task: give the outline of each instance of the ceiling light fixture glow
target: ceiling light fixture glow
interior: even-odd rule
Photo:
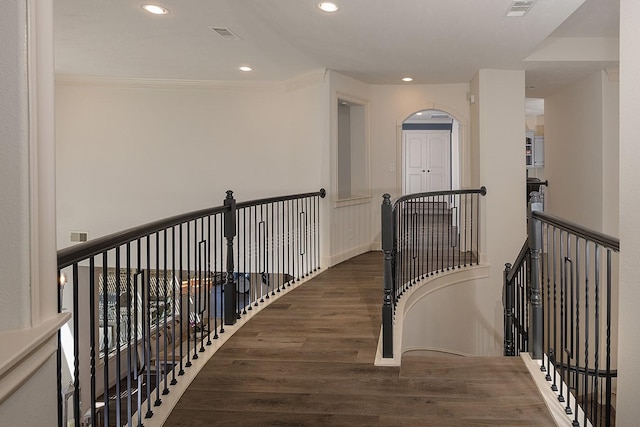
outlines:
[[[241,66],[238,68],[242,71],[247,72],[252,71],[252,68],[248,66]]]
[[[331,13],[335,12],[339,9],[337,5],[338,4],[336,4],[332,2],[319,2],[317,6],[319,9],[325,12]]]
[[[406,77],[402,78],[402,81],[406,82],[410,82],[413,81],[413,78],[409,77]]]
[[[144,4],[143,6],[142,4],[142,8],[148,12],[155,15],[165,15],[169,13],[169,10],[163,7],[157,5],[151,4]]]

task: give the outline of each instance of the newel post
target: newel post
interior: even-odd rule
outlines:
[[[229,208],[225,211],[224,218],[224,236],[227,240],[226,279],[224,286],[224,324],[229,325],[235,324],[237,319],[236,312],[237,301],[236,300],[236,285],[234,282],[234,261],[233,257],[234,249],[234,238],[236,235],[236,200],[234,199],[233,192],[229,190],[224,201],[224,206]]]
[[[382,235],[382,248],[384,255],[384,292],[382,310],[382,354],[383,358],[393,358],[393,287],[394,278],[393,271],[394,228],[393,219],[393,209],[389,194],[384,194],[381,209]]]
[[[504,273],[503,297],[504,319],[504,356],[516,356],[514,341],[514,329],[513,320],[515,304],[514,286],[513,281],[508,280],[508,277],[511,271],[512,266],[510,263],[506,263]]]
[[[540,256],[542,249],[542,226],[541,221],[535,218],[533,213],[537,211],[542,211],[543,207],[538,192],[532,192],[529,204],[529,233],[528,240],[530,251],[531,262],[530,277],[530,293],[529,297],[530,311],[530,319],[529,338],[531,357],[538,360],[543,358],[543,313],[541,289],[540,262]]]

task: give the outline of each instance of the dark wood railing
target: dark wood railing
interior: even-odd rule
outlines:
[[[384,254],[384,293],[382,309],[382,358],[393,358],[393,321],[396,304],[405,292],[415,284],[426,278],[447,270],[458,269],[478,263],[480,196],[486,195],[486,187],[478,189],[444,191],[414,194],[403,196],[392,203],[390,194],[384,194],[381,210],[382,230],[382,247]]]
[[[504,275],[504,295],[505,355],[514,356],[526,351],[541,364],[541,369],[574,426],[613,426],[615,417],[612,404],[613,382],[618,373],[612,366],[612,308],[614,263],[613,258],[619,250],[619,240],[543,212],[537,194],[533,193],[530,204],[529,235],[514,265],[506,264]]]
[[[141,426],[144,418],[153,417],[153,407],[162,405],[162,398],[208,346],[224,332],[224,326],[233,324],[250,310],[320,268],[320,198],[325,198],[325,190],[315,192],[236,203],[232,192],[228,191],[223,205],[175,216],[96,239],[58,251],[60,286],[59,311],[65,311],[68,304],[73,314],[68,328],[71,338],[69,343],[59,333],[58,368],[59,408],[67,408],[71,397],[71,411],[59,412],[58,426],[66,426],[69,419],[77,425]],[[71,375],[65,378],[63,360],[72,360]]]

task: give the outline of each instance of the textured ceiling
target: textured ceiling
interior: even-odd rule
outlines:
[[[508,0],[397,0],[392,2],[379,0],[337,0],[341,10],[334,14],[320,13],[314,0],[166,0],[157,3],[171,10],[169,15],[153,17],[141,9],[142,1],[72,0],[56,0],[54,4],[55,21],[56,69],[58,75],[129,78],[235,81],[286,81],[316,70],[331,69],[371,84],[399,84],[401,77],[408,75],[414,78],[414,84],[468,82],[479,68],[527,70],[527,84],[535,85],[539,95],[543,95],[567,82],[593,70],[617,66],[615,59],[594,55],[593,60],[571,61],[545,60],[523,61],[549,38],[584,37],[617,38],[619,19],[618,0],[536,0],[528,14],[520,18],[507,18],[506,13],[512,2]],[[215,33],[210,27],[227,27],[239,36],[242,40],[225,40]],[[241,73],[237,67],[246,63],[255,69],[250,73]],[[584,57],[589,58],[590,44],[583,43]]]

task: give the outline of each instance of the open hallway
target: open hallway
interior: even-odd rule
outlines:
[[[206,426],[219,425],[252,426],[260,425],[301,426],[321,425],[364,426],[555,426],[554,422],[520,358],[482,357],[477,358],[404,356],[401,368],[377,367],[373,365],[380,329],[382,290],[382,253],[370,252],[337,265],[283,296],[259,313],[223,345],[198,375],[175,408],[164,426]]]

